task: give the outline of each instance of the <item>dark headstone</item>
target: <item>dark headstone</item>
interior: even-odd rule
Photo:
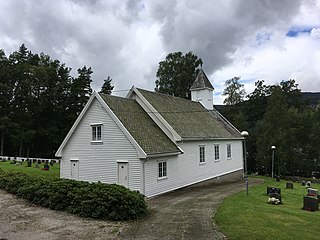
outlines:
[[[303,180],[302,179],[301,186],[305,186],[306,184],[305,180]]]
[[[319,210],[318,201],[317,197],[311,196],[305,196],[303,202],[303,208],[304,210],[313,211],[317,211]]]
[[[286,189],[293,189],[293,183],[291,182],[286,182]]]
[[[45,162],[43,170],[48,171],[49,169],[49,165],[46,163]]]
[[[30,158],[27,162],[27,167],[31,167],[32,165],[32,160]]]
[[[267,185],[267,195],[269,195],[273,193],[276,193],[281,195],[281,189],[280,188],[272,187],[268,187]]]
[[[278,174],[276,177],[276,181],[279,182],[280,182],[280,176]]]

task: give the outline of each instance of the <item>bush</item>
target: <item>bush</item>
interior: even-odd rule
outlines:
[[[114,184],[93,183],[64,179],[55,178],[51,179],[40,176],[27,174],[23,173],[7,172],[0,169],[0,188],[17,195],[30,201],[35,204],[57,210],[67,211],[83,217],[89,217],[98,219],[113,220],[130,220],[139,218],[147,214],[147,206],[143,195],[136,191],[131,191],[124,187]]]

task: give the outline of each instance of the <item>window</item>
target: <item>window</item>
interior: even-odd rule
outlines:
[[[167,176],[167,162],[159,162],[158,165],[158,178],[166,178]]]
[[[216,144],[214,146],[214,159],[215,161],[219,161],[220,159],[219,146],[220,145]]]
[[[231,151],[231,144],[227,144],[227,159],[231,159],[232,156]]]
[[[200,163],[205,163],[205,146],[199,146],[199,151]]]
[[[92,129],[92,141],[102,141],[102,124],[97,125],[97,124],[95,125],[91,125]]]

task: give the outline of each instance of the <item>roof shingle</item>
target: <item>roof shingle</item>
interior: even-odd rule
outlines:
[[[148,115],[140,106],[135,100],[103,94],[99,94],[102,98],[129,132],[140,146],[145,152],[149,156],[160,154],[181,153],[180,149],[171,141],[153,121]]]
[[[184,140],[193,139],[204,139],[223,138],[221,139],[230,138],[241,138],[240,132],[235,128],[216,110],[206,110],[199,102],[195,102],[188,100],[159,93],[147,91],[142,89],[137,89],[145,98],[161,115],[173,128]]]
[[[190,89],[191,90],[207,88],[214,90],[214,88],[206,75],[202,69],[203,68],[201,68],[198,75],[197,76],[196,80],[195,80]]]

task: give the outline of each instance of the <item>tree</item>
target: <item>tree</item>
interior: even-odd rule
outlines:
[[[111,85],[112,78],[111,80],[110,76],[108,76],[107,79],[105,79],[103,84],[101,88],[101,91],[98,93],[102,93],[106,94],[111,95],[112,91],[114,88],[115,87]]]
[[[84,67],[80,69],[79,67],[78,72],[78,77],[73,79],[72,83],[71,84],[71,107],[70,105],[71,114],[73,117],[75,113],[75,115],[78,116],[87,102],[89,98],[92,93],[91,82],[92,82],[91,75],[93,72],[90,66],[88,69],[85,65]]]
[[[195,55],[191,52],[189,52],[184,55],[180,52],[175,52],[167,55],[165,60],[160,62],[158,70],[156,76],[157,76],[155,91],[158,92],[167,94],[182,98],[191,99],[191,94],[190,89],[197,76],[199,70],[202,65],[202,60]]]
[[[259,164],[265,169],[266,173],[270,172],[270,161],[271,157],[270,147],[274,144],[277,148],[277,160],[276,164],[278,171],[276,172],[280,173],[283,167],[283,163],[287,161],[288,155],[288,149],[286,145],[286,142],[288,134],[288,106],[286,102],[286,98],[284,94],[281,90],[280,85],[273,88],[272,94],[268,102],[268,104],[266,112],[262,120],[258,124],[258,129],[259,133],[257,139],[257,159]]]
[[[226,87],[223,92],[222,95],[228,97],[224,100],[224,104],[229,105],[234,105],[243,101],[244,97],[246,93],[244,89],[244,85],[240,83],[239,84],[240,77],[234,77],[226,81],[225,84]]]
[[[0,155],[4,155],[4,147],[5,143],[6,135],[8,135],[8,129],[10,129],[10,127],[12,120],[12,104],[14,84],[10,75],[11,74],[10,63],[3,50],[0,49]]]

